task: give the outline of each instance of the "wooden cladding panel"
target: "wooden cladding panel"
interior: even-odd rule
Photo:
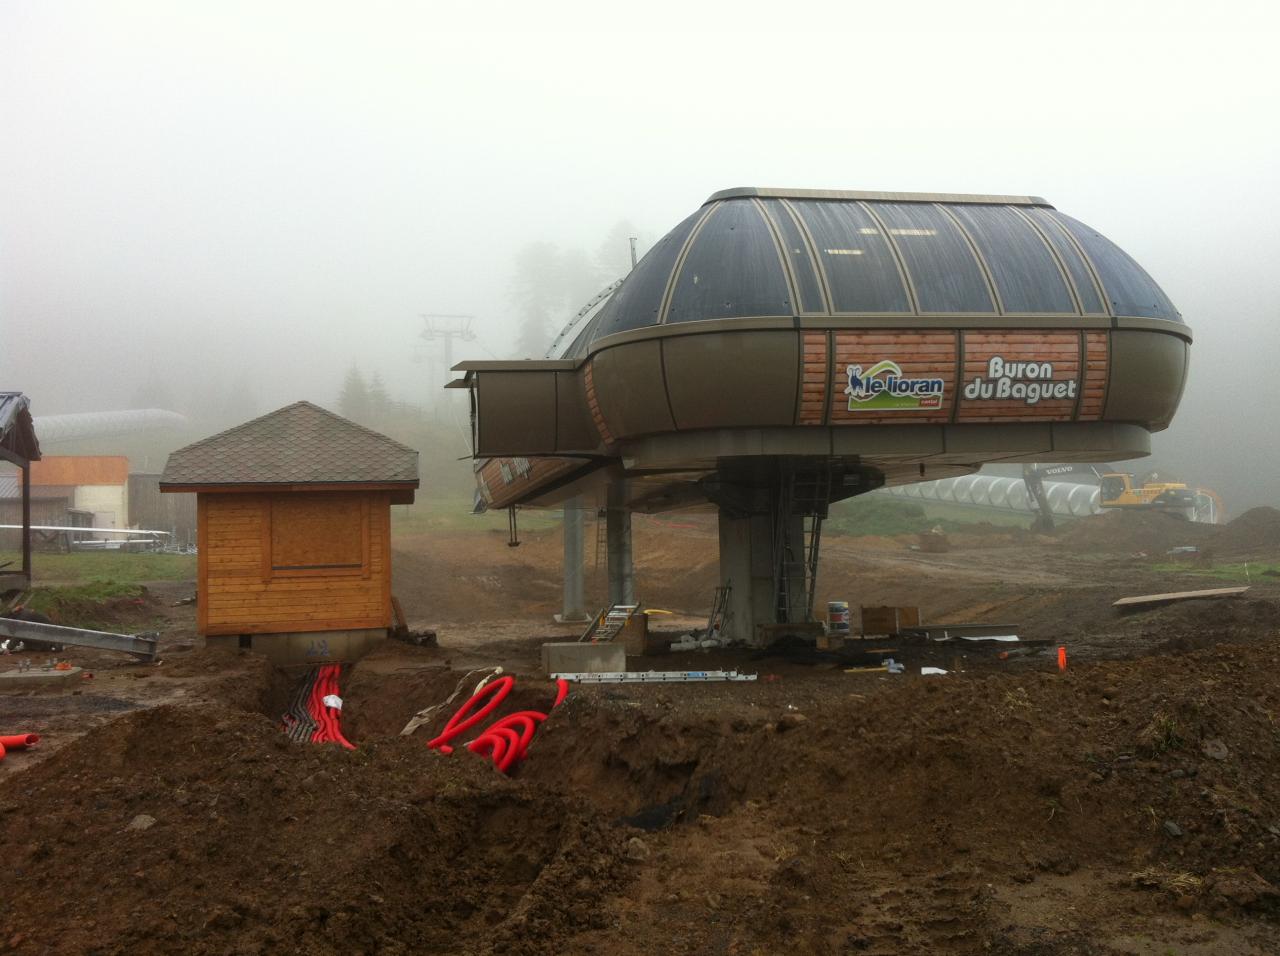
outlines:
[[[388,627],[390,622],[390,495],[387,491],[314,495],[200,495],[199,622],[204,634],[263,633]],[[335,553],[326,535],[343,535],[341,557],[359,561],[359,569],[314,569],[304,572],[279,569],[272,544],[286,546],[290,554],[330,559]],[[281,534],[280,521],[290,522],[293,528]],[[358,541],[356,554],[351,552],[352,541]]]
[[[801,425],[820,425],[826,422],[827,383],[829,364],[828,333],[821,331],[809,331],[802,334],[802,372],[800,406],[797,423]]]
[[[583,379],[588,409],[597,430],[606,445],[612,445],[615,440],[600,408],[593,379],[593,361],[588,361],[585,367]]]
[[[957,332],[903,332],[884,330],[861,332],[838,332],[834,333],[835,367],[831,391],[831,424],[894,424],[944,422],[950,420],[956,389],[956,364]],[[865,371],[884,361],[891,361],[899,366],[903,379],[936,378],[943,381],[943,392],[938,407],[889,410],[861,407],[846,394],[849,366],[858,366]]]
[[[1083,394],[1078,416],[1080,420],[1096,421],[1101,419],[1105,405],[1109,366],[1109,337],[1107,332],[1085,332],[1085,356],[1086,362],[1083,386]]]
[[[521,464],[517,468],[517,460],[511,458],[491,459],[482,466],[481,473],[482,485],[490,507],[504,508],[519,501],[531,488],[539,487],[577,467],[583,463],[578,459],[548,458],[520,459]]]
[[[815,330],[802,333],[803,372],[798,423],[819,424],[829,401],[829,424],[876,424],[954,421],[968,423],[1100,420],[1104,409],[1109,368],[1109,333],[1105,331],[1050,331],[1016,330],[924,333],[888,331],[835,332],[834,378],[828,388],[826,334]],[[940,408],[880,410],[850,401],[846,393],[848,365],[860,366],[865,370],[885,360],[897,363],[904,378],[941,378],[945,386]],[[998,356],[1006,363],[1048,363],[1053,369],[1048,377],[1018,374],[1008,376],[1009,395],[1001,396],[999,383],[990,385],[991,359]],[[967,385],[976,389],[966,398]],[[1031,398],[1032,389],[1042,390]]]
[[[334,571],[344,569],[357,573],[365,572],[369,561],[368,525],[369,521],[368,501],[362,496],[298,495],[273,497],[271,504],[270,539],[270,561],[273,571],[318,570]]]
[[[967,332],[963,334],[964,359],[962,392],[956,421],[968,423],[1069,421],[1075,416],[1081,374],[1081,336],[1079,332],[1050,333],[1027,330],[1013,330],[1006,332]],[[1020,375],[990,377],[991,363],[997,357],[1004,363],[1033,363],[1042,366],[1046,363],[1052,368],[1048,378]],[[1069,393],[1063,397],[1038,397],[1033,400],[1017,395],[1017,391],[1031,392],[1045,386],[1054,386],[1064,382]],[[970,390],[975,384],[992,393],[990,397],[969,398]],[[1009,397],[999,397],[1003,378],[1016,394]]]

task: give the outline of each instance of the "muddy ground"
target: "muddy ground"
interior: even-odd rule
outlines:
[[[289,744],[279,726],[293,680],[252,655],[205,651],[193,637],[189,585],[154,585],[145,613],[164,618],[163,663],[144,666],[107,653],[70,655],[95,676],[65,694],[0,697],[0,732],[37,731],[45,741],[0,761],[0,950],[21,953],[791,953],[1247,954],[1280,952],[1280,584],[1264,571],[1280,562],[1280,513],[1262,509],[1217,530],[1114,513],[1076,524],[1053,539],[986,527],[951,537],[949,552],[912,551],[915,538],[829,539],[818,598],[921,605],[925,620],[1012,623],[1028,644],[1002,659],[998,648],[892,643],[908,673],[846,672],[847,661],[805,651],[654,656],[638,668],[736,667],[760,677],[755,683],[576,687],[536,734],[527,760],[509,779],[463,749],[447,757],[425,748],[453,708],[406,738],[399,731],[417,710],[443,701],[471,668],[501,664],[518,677],[514,707],[547,708],[554,688],[536,673],[538,644],[570,633],[549,622],[559,598],[557,535],[530,536],[515,550],[496,535],[439,534],[397,541],[396,590],[413,622],[439,631],[437,649],[389,643],[343,674],[344,730],[360,749]],[[716,576],[714,524],[699,518],[636,521],[637,588],[674,634],[706,613]],[[1118,596],[1235,584],[1214,576],[1247,563],[1258,571],[1242,599],[1185,603],[1120,617],[1110,605]],[[946,677],[920,677],[922,663],[947,668]],[[1068,647],[1068,671],[1057,672],[1057,645]],[[1189,558],[1165,553],[1188,543],[1201,549]]]

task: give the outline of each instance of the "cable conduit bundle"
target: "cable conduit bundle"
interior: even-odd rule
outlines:
[[[340,726],[341,701],[338,680],[342,665],[328,664],[315,667],[301,680],[283,720],[285,731],[288,737],[296,742],[335,743],[349,750],[357,749],[342,733]]]
[[[530,709],[510,714],[497,720],[486,728],[474,739],[465,745],[470,752],[489,758],[497,770],[505,774],[526,757],[529,746],[540,724],[547,719],[548,714]],[[487,718],[511,692],[515,682],[513,677],[504,676],[483,685],[449,720],[440,734],[428,742],[427,746],[444,754],[451,754],[453,749],[449,742]],[[556,697],[549,710],[553,710],[563,702],[568,692],[568,682],[558,678]],[[483,700],[484,704],[472,712]]]

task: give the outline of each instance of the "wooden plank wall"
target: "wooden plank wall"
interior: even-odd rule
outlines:
[[[835,359],[831,392],[831,424],[889,424],[949,421],[955,396],[957,333],[950,331],[921,333],[885,330],[877,331],[835,333]],[[944,380],[944,392],[940,408],[903,410],[850,410],[848,398],[844,391],[848,384],[847,367],[854,364],[869,368],[882,360],[892,360],[901,367],[903,375],[915,378],[938,377]]]
[[[1105,404],[1109,357],[1109,337],[1105,331],[1053,331],[1026,330],[919,333],[882,330],[832,332],[836,352],[832,363],[825,331],[802,332],[802,382],[797,424],[880,424],[957,421],[970,423],[1101,420]],[[905,375],[943,377],[946,386],[941,410],[860,411],[848,409],[846,366],[853,364],[868,367],[885,358],[899,363]],[[997,354],[1008,361],[1051,362],[1054,382],[1077,381],[1077,398],[1044,399],[1030,405],[1023,400],[963,399],[963,387],[979,376],[986,380],[989,360]]]
[[[537,458],[523,459],[524,464],[518,469],[513,458],[499,458],[487,460],[480,470],[481,487],[490,506],[494,508],[504,508],[517,501],[533,488],[542,486],[552,479],[582,465],[583,459],[547,458]],[[507,478],[502,474],[505,465]]]
[[[599,434],[606,445],[612,445],[615,440],[611,432],[600,408],[593,380],[593,361],[589,361],[586,365],[584,372],[583,379],[588,408],[593,421]]]
[[[1078,416],[1079,420],[1101,420],[1105,405],[1109,359],[1109,335],[1105,332],[1085,332],[1086,365],[1082,399]]]
[[[198,622],[201,633],[212,635],[319,631],[387,627],[391,625],[390,564],[390,495],[385,492],[333,493],[350,501],[352,509],[368,509],[366,565],[361,573],[292,573],[272,571],[270,551],[271,494],[200,494],[198,502],[199,544]]]
[[[128,516],[131,524],[140,528],[169,531],[177,535],[176,544],[194,544],[196,531],[196,495],[192,493],[160,493],[159,485],[160,474],[133,474],[128,476]]]
[[[1048,333],[1023,330],[994,332],[965,332],[963,337],[964,347],[964,364],[963,383],[969,383],[980,377],[986,381],[990,358],[998,355],[1011,362],[1050,362],[1053,368],[1052,382],[1080,380],[1081,336],[1079,332]],[[966,400],[961,396],[956,420],[967,423],[1068,421],[1074,418],[1077,402],[1075,398],[1041,400],[1031,405],[1021,399],[992,399]]]
[[[807,331],[802,334],[802,381],[799,413],[796,424],[805,425],[821,425],[826,423],[827,383],[829,362],[828,333],[824,331]]]

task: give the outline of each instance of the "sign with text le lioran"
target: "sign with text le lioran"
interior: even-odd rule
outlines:
[[[843,392],[848,396],[848,410],[853,411],[900,411],[941,408],[946,384],[942,378],[930,376],[921,377],[905,375],[899,365],[891,360],[881,360],[865,370],[861,365],[850,364],[846,367],[847,385]]]

